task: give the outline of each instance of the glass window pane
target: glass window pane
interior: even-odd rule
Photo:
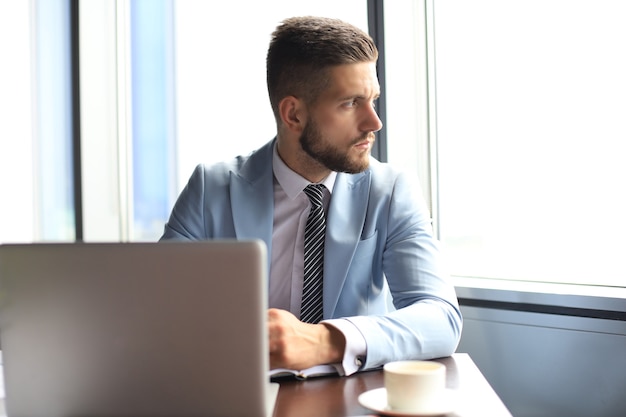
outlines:
[[[126,93],[126,76],[118,76],[128,64],[125,60],[116,58],[126,56],[126,48],[116,46],[123,45],[128,35],[116,27],[117,14],[123,15],[125,10],[118,3],[107,0],[86,0],[79,3],[80,69],[80,105],[82,181],[83,237],[84,241],[111,241],[128,240],[129,232],[129,214],[126,174],[130,164],[126,164],[127,158],[127,146],[121,145],[129,129],[126,125],[127,117]]]
[[[0,36],[3,55],[7,58],[0,67],[0,121],[0,145],[2,184],[3,206],[0,214],[0,242],[59,241],[70,241],[75,239],[72,163],[72,137],[69,2],[62,0],[36,0],[29,2],[1,2],[0,7]]]
[[[0,204],[0,242],[32,241],[34,235],[33,208],[32,138],[31,85],[31,40],[30,7],[29,2],[0,2],[0,49],[5,58],[0,66],[0,127],[0,191],[2,204]]]
[[[431,183],[431,152],[429,142],[430,126],[429,122],[428,57],[425,0],[395,0],[384,4],[385,32],[385,66],[386,78],[385,83],[387,106],[387,143],[388,161],[395,166],[418,178],[422,193],[429,207],[433,211]]]
[[[135,0],[130,2],[132,114],[132,160],[133,196],[132,209],[133,215],[131,240],[152,240],[162,234],[164,220],[169,214],[171,196],[174,192],[174,181],[169,181],[175,171],[174,136],[175,114],[173,44],[173,12],[171,0]]]
[[[35,61],[36,65],[35,78],[35,156],[36,196],[38,212],[39,238],[43,240],[61,240],[70,241],[75,239],[74,199],[73,193],[72,126],[70,31],[70,17],[69,2],[60,0],[51,1],[41,0],[35,2]]]
[[[435,3],[435,24],[441,237],[449,251],[454,275],[614,286],[626,286],[626,269],[622,260],[626,249],[626,201],[622,185],[626,174],[622,141],[626,138],[626,76],[626,51],[622,45],[626,35],[626,3],[608,0],[589,2],[564,0],[476,1],[453,0]]]

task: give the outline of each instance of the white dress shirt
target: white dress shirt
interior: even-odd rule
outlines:
[[[269,284],[269,307],[287,310],[299,318],[303,283],[304,231],[311,204],[309,199],[303,191],[310,182],[290,169],[281,159],[275,145],[273,153],[274,193],[274,211],[271,262]],[[323,320],[323,322],[336,328],[344,334],[346,341],[345,353],[341,364],[333,364],[340,375],[349,375],[359,370],[367,349],[365,339],[355,325],[344,319]],[[337,172],[331,172],[320,184],[325,185],[324,198],[324,209],[327,213]],[[326,271],[324,280],[333,279],[326,274],[333,271]]]

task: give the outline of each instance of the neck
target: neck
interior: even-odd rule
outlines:
[[[301,148],[298,140],[294,138],[287,140],[282,140],[279,135],[277,142],[277,151],[279,156],[289,168],[304,178],[313,183],[318,183],[325,179],[332,171],[321,164],[316,160],[312,158]]]

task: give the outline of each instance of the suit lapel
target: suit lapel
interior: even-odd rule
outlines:
[[[235,232],[238,239],[261,239],[266,243],[268,251],[268,269],[270,264],[271,245],[273,221],[273,208],[274,204],[273,191],[272,148],[274,141],[272,141],[251,155],[247,161],[243,164],[239,172],[231,172],[230,191],[231,203]]]
[[[367,210],[371,175],[370,169],[362,173],[354,175],[339,173],[335,182],[328,214],[328,223],[325,247],[324,272],[325,276],[333,278],[324,281],[324,317],[332,317],[347,276],[352,258],[360,240]],[[230,190],[233,219],[237,239],[261,239],[266,243],[268,251],[268,271],[271,264],[271,248],[274,204],[273,187],[272,154],[274,141],[273,140],[250,156],[238,172],[231,172]]]
[[[324,263],[324,276],[333,278],[324,281],[324,303],[325,317],[332,317],[348,273],[350,263],[361,237],[367,209],[370,184],[370,171],[366,169],[364,173],[353,175],[338,173],[334,186],[329,210]]]

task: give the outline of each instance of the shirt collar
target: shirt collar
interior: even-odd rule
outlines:
[[[290,169],[279,156],[277,150],[277,145],[275,142],[273,152],[273,172],[276,179],[287,195],[291,199],[295,199],[300,192],[308,185],[312,183],[311,182]],[[333,188],[337,173],[331,170],[331,173],[323,180],[319,183],[324,185],[332,195]]]

